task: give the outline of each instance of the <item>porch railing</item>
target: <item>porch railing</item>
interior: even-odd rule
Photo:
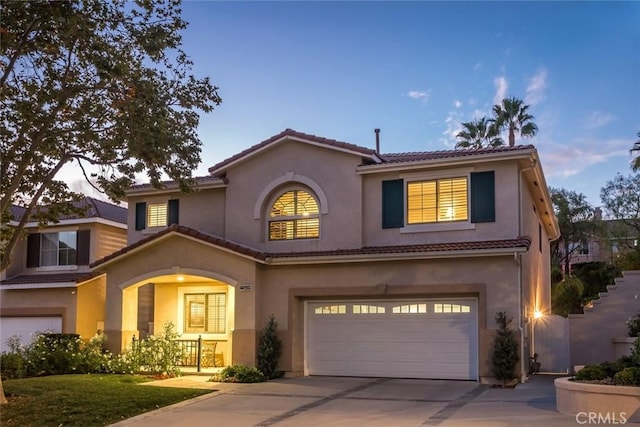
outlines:
[[[176,340],[180,348],[181,356],[179,363],[180,366],[191,367],[196,367],[199,373],[203,367],[216,367],[216,353],[217,341],[209,340],[203,340],[201,336],[196,339],[182,339]],[[132,341],[132,348],[136,349],[139,344],[139,338],[138,341],[134,335]]]
[[[198,372],[200,372],[202,367],[216,367],[215,351],[217,346],[217,342],[210,340],[203,340],[201,336],[196,339],[184,339],[176,340],[180,346],[182,355],[180,366],[196,367]]]

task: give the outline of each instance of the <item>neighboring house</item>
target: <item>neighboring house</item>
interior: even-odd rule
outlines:
[[[571,253],[570,265],[592,262],[600,262],[611,263],[615,262],[616,258],[629,251],[637,248],[640,243],[640,237],[637,230],[627,224],[623,220],[609,219],[603,220],[600,208],[596,208],[593,228],[586,238],[582,241],[569,243],[569,249]],[[564,256],[564,252],[561,248],[560,255]]]
[[[496,312],[506,310],[521,345],[519,375],[526,376],[531,348],[531,320],[536,312],[550,312],[550,240],[558,239],[559,231],[536,149],[532,145],[489,149],[383,154],[373,150],[288,129],[210,168],[210,176],[197,178],[197,190],[185,195],[171,181],[161,190],[138,184],[128,192],[129,219],[128,246],[91,264],[97,273],[107,273],[105,329],[112,350],[121,351],[133,337],[160,330],[164,323],[173,322],[183,337],[217,341],[216,358],[224,364],[256,364],[257,340],[270,315],[274,315],[284,345],[279,367],[289,375],[331,375],[482,380],[491,376],[490,363]]]
[[[104,329],[106,278],[92,272],[88,264],[126,246],[126,231],[127,209],[88,197],[75,204],[86,209],[84,216],[70,215],[60,217],[58,222],[42,227],[35,221],[28,222],[25,227],[26,235],[18,244],[12,254],[12,263],[2,274],[0,285],[0,351],[8,350],[7,339],[14,335],[20,336],[22,344],[29,344],[32,333],[48,331],[80,334],[82,338],[91,338],[98,329]],[[12,205],[13,222],[8,225],[17,224],[24,214],[25,209]]]

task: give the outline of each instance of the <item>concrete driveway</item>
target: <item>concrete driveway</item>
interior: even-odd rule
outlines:
[[[557,377],[538,375],[512,389],[495,389],[474,382],[454,381],[362,378],[342,377],[306,377],[278,380],[255,384],[231,384],[206,382],[208,377],[182,377],[147,384],[164,386],[208,388],[218,390],[211,394],[154,411],[114,424],[123,427],[186,426],[194,427],[215,425],[244,427],[251,426],[395,426],[527,426],[580,426],[575,417],[560,414],[555,409],[555,390],[552,381]]]

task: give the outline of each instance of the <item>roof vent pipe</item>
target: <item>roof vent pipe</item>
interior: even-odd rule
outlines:
[[[380,130],[379,128],[375,128],[374,131],[376,135],[376,153],[380,154]]]

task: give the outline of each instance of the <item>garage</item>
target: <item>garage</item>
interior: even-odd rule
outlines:
[[[62,333],[62,316],[47,316],[45,317],[0,317],[0,334],[1,338],[0,348],[0,352],[4,352],[9,350],[7,340],[14,335],[20,337],[20,344],[25,345],[30,343],[32,339],[32,335],[37,332],[43,332]]]
[[[455,298],[446,299],[308,301],[306,307],[305,375],[316,375],[443,379],[478,380],[478,319],[477,298]]]

